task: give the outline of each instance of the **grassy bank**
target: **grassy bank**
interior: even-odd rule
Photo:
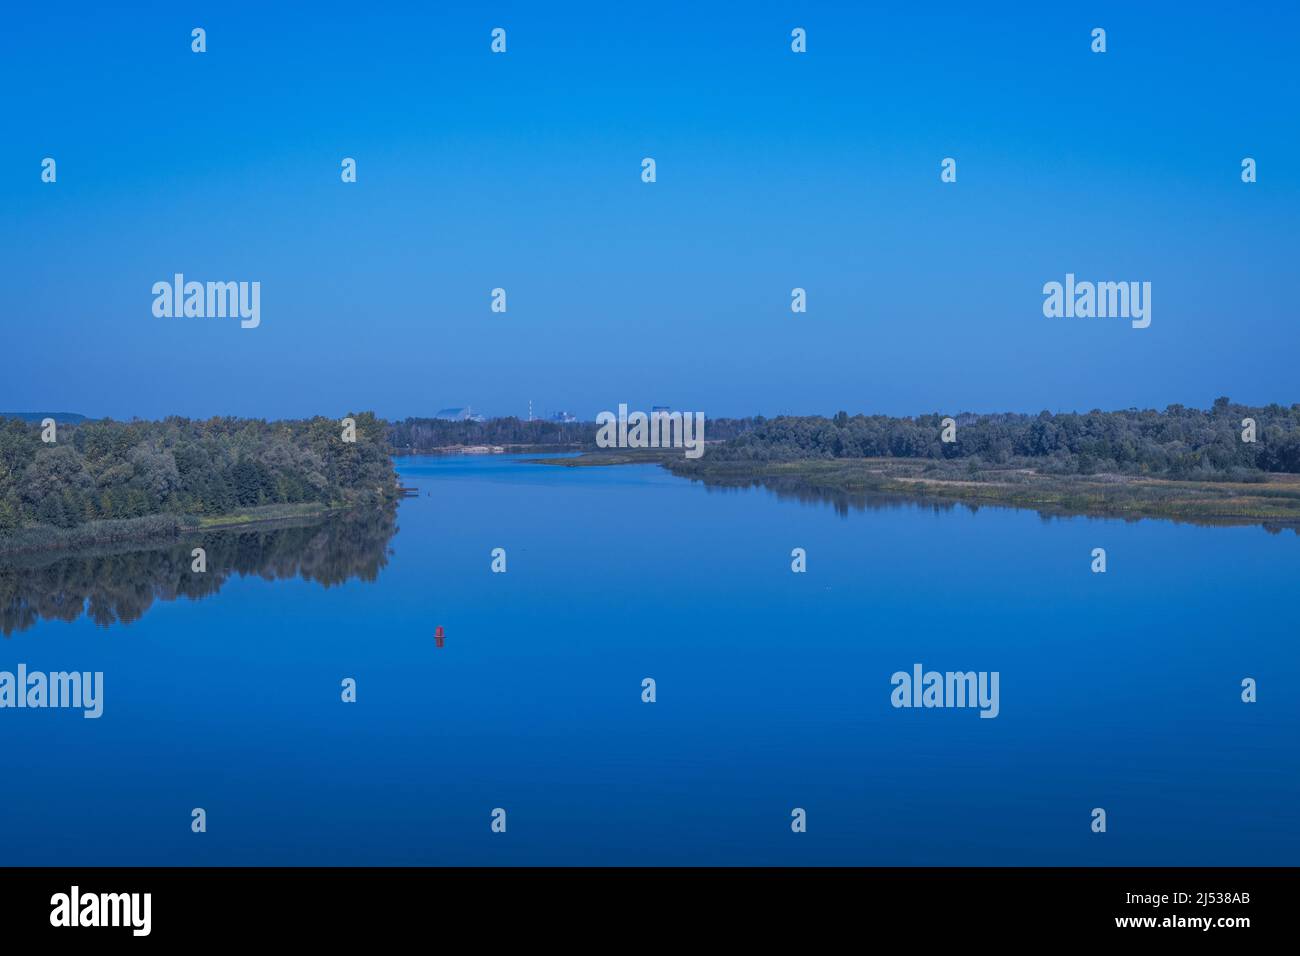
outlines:
[[[1125,517],[1159,517],[1211,523],[1276,522],[1300,526],[1300,475],[1272,474],[1248,482],[1177,480],[1118,474],[1074,475],[1046,474],[1031,468],[984,468],[965,462],[939,463],[906,459],[846,459],[759,463],[728,461],[708,462],[707,457],[693,462],[679,459],[666,459],[665,467],[680,476],[724,486],[763,485],[785,490],[845,494],[885,494],[1015,506],[1055,513],[1072,513]]]
[[[187,519],[174,515],[150,515],[144,517],[125,519],[109,519],[90,522],[71,528],[57,528],[43,525],[25,526],[0,536],[0,555],[69,550],[128,542],[175,539],[188,527],[198,528],[197,519]]]
[[[1273,523],[1300,527],[1300,474],[1260,474],[1247,481],[1198,481],[1115,474],[1061,475],[1045,473],[1030,467],[987,467],[967,460],[941,461],[883,458],[753,462],[685,458],[676,450],[622,450],[592,453],[561,460],[537,459],[538,463],[567,468],[658,463],[676,475],[721,487],[762,486],[789,493],[834,496],[882,495],[1028,508],[1046,513],[1138,518],[1150,517],[1218,524]]]
[[[197,526],[202,530],[221,530],[268,523],[277,521],[309,517],[321,517],[346,510],[343,506],[332,507],[316,503],[302,503],[298,504],[284,504],[245,508],[236,513],[202,518]]]
[[[575,457],[538,459],[532,459],[529,463],[539,463],[557,466],[574,468],[628,464],[663,464],[673,457],[682,458],[682,452],[677,449],[620,449],[616,451],[589,451]]]
[[[127,543],[145,543],[174,541],[188,534],[211,530],[228,530],[322,517],[350,509],[311,503],[244,508],[236,514],[199,518],[193,516],[153,515],[138,518],[94,521],[69,529],[62,529],[45,526],[29,526],[0,537],[0,556],[89,549]]]

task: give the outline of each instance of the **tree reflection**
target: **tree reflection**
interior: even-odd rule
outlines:
[[[329,587],[351,580],[374,581],[388,562],[390,541],[397,530],[394,507],[330,517],[313,523],[291,523],[240,530],[212,531],[184,536],[181,541],[150,549],[128,544],[58,555],[34,555],[0,560],[0,632],[6,637],[33,627],[40,620],[74,621],[84,614],[99,625],[128,624],[140,619],[155,601],[198,600],[216,594],[232,576],[257,576],[269,581],[299,578]],[[197,574],[191,570],[193,548],[203,547],[207,556],[207,572]]]

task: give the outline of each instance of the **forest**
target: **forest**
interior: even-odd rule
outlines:
[[[219,524],[224,517],[287,517],[394,501],[398,492],[391,454],[480,444],[595,449],[595,422],[564,423],[501,418],[481,422],[412,418],[389,424],[366,412],[355,416],[356,442],[343,441],[341,422],[325,418],[275,422],[225,417],[197,420],[173,417],[157,421],[86,420],[59,424],[55,442],[44,442],[40,422],[0,417],[0,552],[81,546],[179,534],[182,529]],[[1245,406],[1221,396],[1206,411],[1172,404],[1163,410],[1020,414],[953,414],[955,442],[942,442],[944,414],[905,418],[876,415],[718,419],[707,421],[708,450],[701,461],[671,463],[674,472],[694,476],[781,463],[885,459],[959,463],[972,474],[1023,467],[1045,476],[1134,475],[1193,481],[1260,482],[1267,473],[1300,474],[1300,405]]]
[[[87,421],[58,425],[54,442],[43,441],[41,425],[15,418],[0,418],[0,549],[16,550],[67,543],[80,544],[167,533],[217,517],[285,506],[286,513],[378,504],[394,500],[398,491],[384,424],[371,413],[355,414],[355,442],[344,441],[342,423],[328,418],[277,422],[225,417],[197,420],[173,417],[157,421]]]
[[[1025,465],[1045,474],[1082,475],[1109,473],[1157,476],[1174,479],[1251,481],[1268,472],[1300,473],[1300,405],[1241,406],[1222,396],[1207,411],[1173,404],[1164,409],[1076,413],[923,415],[915,418],[837,414],[833,417],[787,417],[750,419],[751,427],[730,441],[708,448],[702,469],[710,462],[756,463],[863,458],[966,459],[972,467]],[[955,442],[946,443],[941,440],[945,416],[955,420]],[[1254,441],[1243,422],[1253,420]]]

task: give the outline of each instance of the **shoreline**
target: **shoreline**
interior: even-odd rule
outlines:
[[[720,462],[702,467],[666,461],[665,467],[674,474],[717,486],[760,485],[774,490],[847,496],[880,494],[901,496],[918,501],[937,500],[975,505],[995,505],[1034,510],[1042,514],[1088,516],[1136,520],[1146,518],[1214,525],[1280,525],[1300,532],[1300,475],[1267,475],[1260,482],[1200,481],[1129,475],[1050,475],[1031,468],[983,469],[964,477],[925,467],[930,463],[895,459],[864,459],[770,463]]]
[[[96,522],[71,529],[27,528],[7,538],[0,538],[0,560],[52,554],[66,554],[121,545],[138,545],[174,543],[209,532],[233,531],[317,521],[355,509],[350,506],[331,506],[302,508],[271,504],[262,508],[246,509],[237,514],[194,519],[194,516],[152,515],[129,519]]]
[[[936,501],[1027,509],[1053,515],[1073,515],[1135,520],[1144,518],[1170,520],[1208,525],[1288,526],[1300,534],[1300,474],[1264,473],[1254,482],[1177,479],[1127,474],[1053,475],[1028,467],[970,467],[968,460],[946,461],[883,458],[807,460],[767,462],[688,460],[673,452],[623,450],[585,454],[565,460],[533,459],[532,463],[574,467],[595,467],[628,464],[658,464],[676,476],[714,487],[763,487],[779,493],[822,495],[828,499],[891,495],[917,502]]]
[[[779,494],[820,496],[828,500],[892,497],[918,503],[943,502],[1034,510],[1041,514],[1139,520],[1145,518],[1218,526],[1266,526],[1269,530],[1290,528],[1300,535],[1300,474],[1262,473],[1257,481],[1211,481],[1122,474],[1054,475],[1026,466],[971,466],[968,460],[894,459],[885,458],[800,460],[773,462],[684,459],[676,449],[627,449],[572,452],[547,445],[547,450],[564,457],[529,458],[525,463],[573,468],[655,463],[674,475],[715,488],[762,487]],[[66,530],[37,525],[0,538],[0,561],[49,554],[65,554],[107,547],[173,543],[208,532],[237,531],[325,519],[355,509],[355,505],[266,505],[227,515],[204,517],[161,514],[93,523]],[[410,452],[393,457],[465,455],[463,447],[448,447],[433,451]]]
[[[428,456],[452,456],[463,455],[488,456],[508,454],[570,454],[584,451],[584,446],[580,443],[563,445],[513,444],[502,444],[450,445],[427,448],[393,447],[393,458]]]

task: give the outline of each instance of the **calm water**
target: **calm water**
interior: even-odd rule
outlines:
[[[402,459],[398,469],[421,496],[401,502],[394,528],[377,521],[209,538],[210,579],[194,583],[182,549],[101,555],[0,571],[0,670],[104,670],[104,716],[88,721],[77,711],[0,709],[6,785],[0,789],[0,864],[825,864],[1300,864],[1300,656],[1295,599],[1300,540],[1294,533],[1080,518],[1044,519],[1031,512],[889,503],[860,509],[778,497],[765,489],[713,491],[648,466],[566,469],[478,457]],[[927,669],[1000,671],[1000,717],[989,720],[968,709],[894,710],[889,676],[920,661]],[[1089,573],[1092,548],[1108,549],[1108,574]],[[509,573],[489,573],[492,548],[507,548]],[[1258,680],[1259,703],[1241,703],[1240,680]],[[790,573],[790,550],[807,549],[808,573]],[[207,809],[208,833],[190,832],[191,808]],[[1091,808],[1107,809],[1108,833],[1090,832]],[[808,833],[791,833],[791,808],[807,809]],[[342,678],[357,679],[358,702],[340,702]],[[490,833],[490,812],[507,809],[507,833]],[[657,680],[658,702],[641,703],[641,679]]]

